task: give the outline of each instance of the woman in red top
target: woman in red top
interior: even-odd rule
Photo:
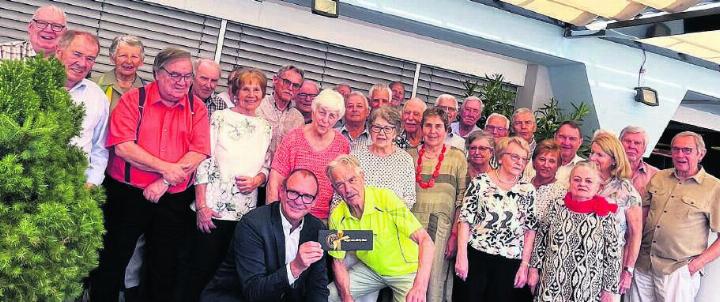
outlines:
[[[312,171],[318,179],[319,189],[316,197],[317,201],[310,212],[314,216],[327,222],[329,214],[329,207],[333,192],[330,182],[325,173],[327,164],[341,154],[348,154],[350,150],[349,141],[333,127],[344,114],[345,110],[343,96],[331,89],[325,89],[315,98],[312,104],[312,123],[292,130],[283,138],[274,155],[267,187],[267,202],[271,203],[279,199],[278,193],[280,186],[289,173],[296,169],[303,168]]]

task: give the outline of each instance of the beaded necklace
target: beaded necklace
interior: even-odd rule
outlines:
[[[425,147],[424,145],[420,148],[417,161],[416,172],[416,181],[421,188],[426,189],[433,187],[437,178],[439,177],[439,173],[442,163],[444,159],[444,155],[446,151],[446,147],[443,143],[443,147],[439,156],[438,161],[430,178],[427,182],[423,182],[421,174],[422,170],[422,166],[423,156],[425,152]]]

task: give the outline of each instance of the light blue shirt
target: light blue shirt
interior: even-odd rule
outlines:
[[[109,114],[109,102],[105,94],[98,85],[88,79],[84,79],[68,91],[74,103],[78,105],[82,104],[85,109],[85,115],[82,122],[80,135],[72,139],[71,143],[80,148],[84,151],[89,161],[89,165],[85,173],[87,182],[96,185],[100,185],[103,181],[108,160],[108,151],[105,147]]]

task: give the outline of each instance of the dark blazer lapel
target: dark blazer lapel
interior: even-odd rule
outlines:
[[[302,220],[304,220],[303,225],[304,223],[303,229],[301,230],[299,243],[301,244],[308,241],[317,241],[318,239],[318,229],[314,227],[310,221],[311,220],[306,217]],[[310,214],[305,215],[309,217]]]
[[[285,263],[285,240],[284,235],[280,210],[280,201],[278,201],[273,204],[273,208],[271,209],[271,213],[272,233],[274,237],[278,258],[277,260],[279,265],[283,266]]]

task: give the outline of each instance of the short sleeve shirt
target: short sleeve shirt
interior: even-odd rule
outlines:
[[[720,232],[720,180],[709,174],[703,168],[694,176],[685,180],[681,180],[675,176],[674,169],[667,169],[657,172],[648,185],[648,194],[642,203],[650,208],[644,227],[640,250],[636,267],[644,272],[652,272],[667,275],[685,265],[693,258],[707,249],[709,232]]]
[[[401,200],[391,190],[372,187],[366,187],[363,215],[359,219],[352,216],[346,202],[341,202],[333,211],[329,220],[329,229],[334,230],[373,230],[373,249],[368,251],[356,251],[357,258],[378,274],[382,276],[400,276],[416,272],[418,267],[419,246],[410,237],[413,233],[422,228],[420,223]],[[332,258],[342,259],[346,256],[344,251],[332,251],[328,253]]]
[[[470,245],[477,250],[485,253],[502,256],[509,259],[521,259],[524,242],[524,231],[529,230],[535,230],[537,226],[537,220],[534,207],[535,189],[530,183],[520,181],[508,191],[504,191],[495,185],[487,174],[483,173],[471,181],[466,192],[459,219],[469,224],[471,232]]]
[[[606,198],[607,202],[616,204],[618,208],[616,215],[616,222],[620,236],[619,241],[620,246],[624,246],[625,242],[624,234],[626,233],[627,227],[627,221],[625,215],[625,211],[632,206],[641,206],[641,197],[633,186],[630,180],[613,177],[602,189],[598,194]]]
[[[138,109],[139,95],[139,89],[132,89],[122,96],[116,108],[111,112],[106,147],[110,148],[122,143],[136,141],[137,145],[153,156],[161,160],[172,163],[176,163],[187,153],[191,151],[210,156],[210,137],[207,110],[201,100],[193,98],[194,115],[190,110],[188,97],[184,96],[178,103],[171,107],[167,106],[161,101],[157,83],[153,82],[146,86],[146,99],[141,121]],[[135,187],[143,189],[163,176],[158,173],[145,171],[131,166],[130,173],[130,184]],[[117,155],[112,151],[108,167],[108,173],[114,179],[121,182],[125,182],[125,160]],[[184,182],[170,187],[168,193],[174,193],[183,192],[193,181],[189,178]]]

